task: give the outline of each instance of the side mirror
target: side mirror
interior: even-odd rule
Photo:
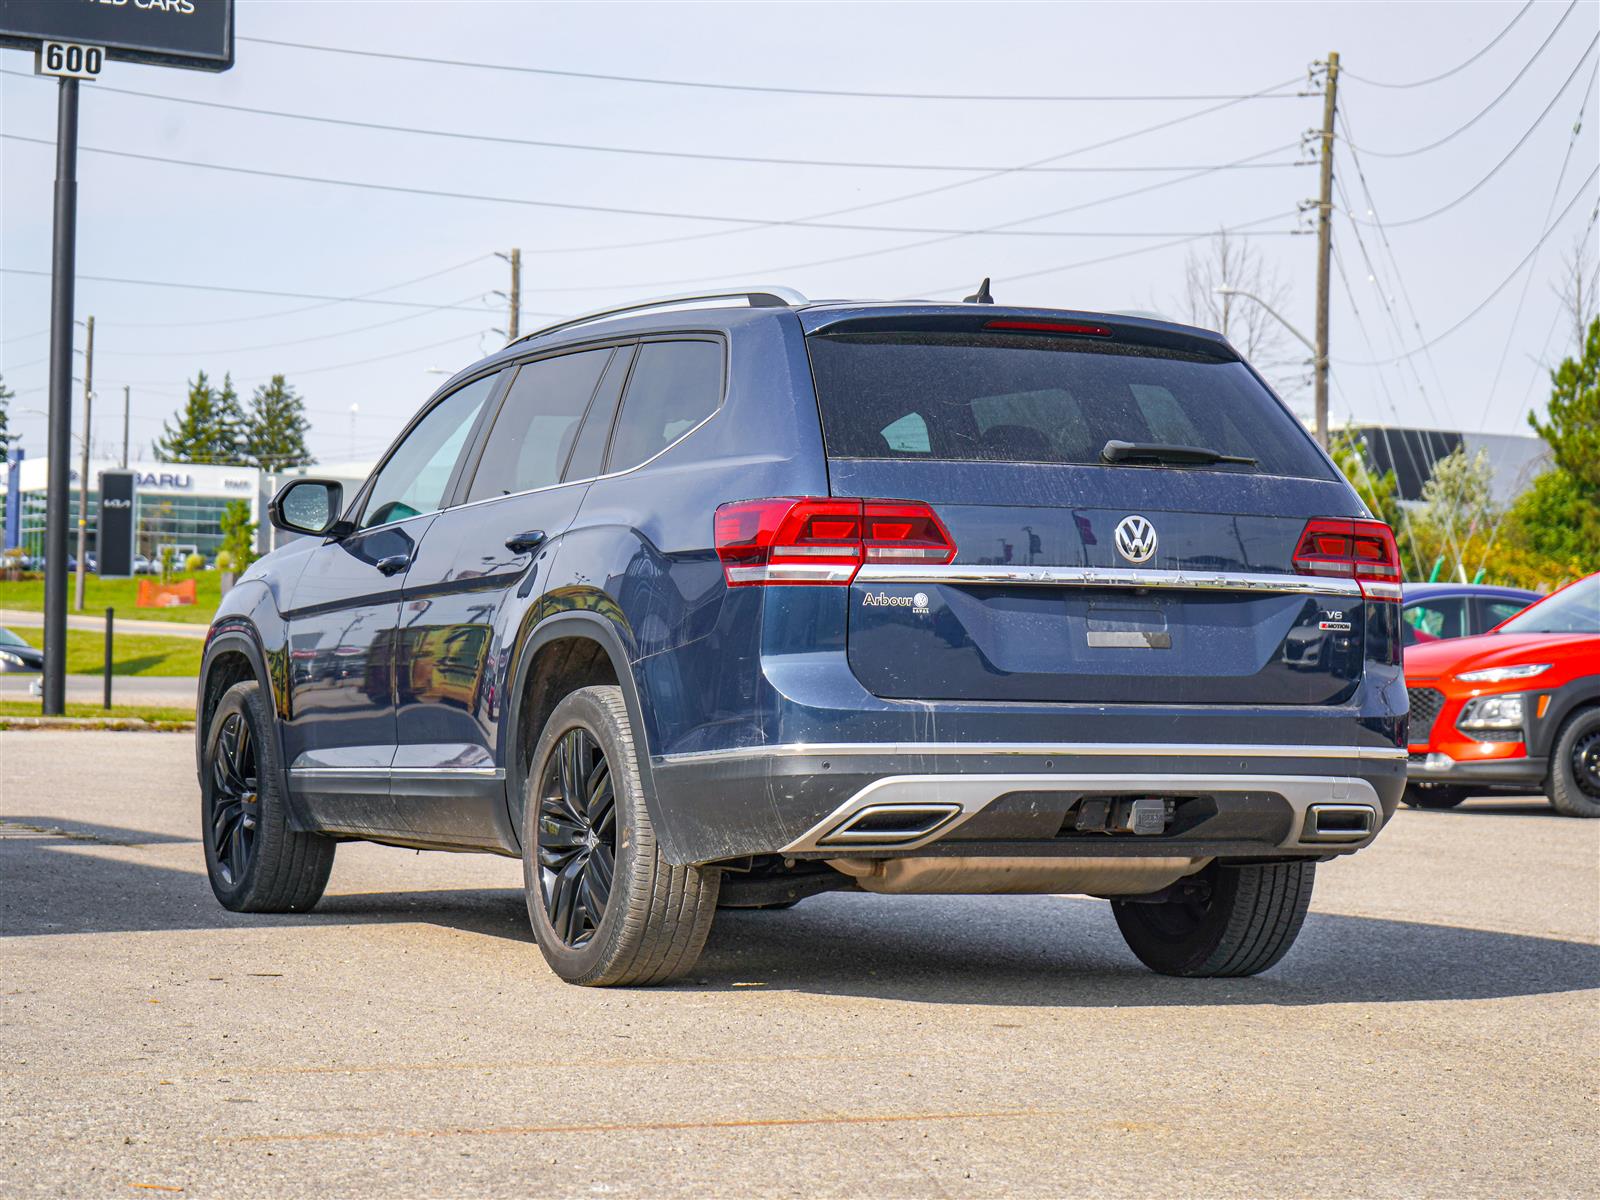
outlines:
[[[268,506],[268,518],[274,526],[290,533],[313,536],[340,536],[339,521],[342,510],[342,486],[338,481],[299,478],[290,481],[281,487]]]

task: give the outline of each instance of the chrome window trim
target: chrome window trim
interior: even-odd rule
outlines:
[[[1231,744],[1059,743],[986,743],[980,742],[886,743],[791,743],[690,752],[653,756],[652,765],[670,766],[744,758],[789,757],[808,755],[847,756],[990,755],[1067,757],[1215,757],[1228,758],[1405,760],[1408,752],[1405,747],[1381,747]]]
[[[856,575],[856,582],[866,584],[927,584],[1145,588],[1152,589],[1253,592],[1272,594],[1361,596],[1361,586],[1356,580],[1323,576],[1064,566],[995,566],[960,564],[909,565],[893,564],[865,564]]]
[[[551,491],[570,486],[587,485],[606,480],[622,477],[649,466],[718,416],[724,411],[728,389],[728,348],[725,338],[696,332],[696,334],[654,333],[637,335],[637,344],[642,345],[650,341],[717,341],[722,343],[724,354],[724,383],[717,407],[698,422],[649,458],[630,468],[589,477],[567,480],[522,491],[487,497],[448,506],[438,512],[453,512],[463,509]],[[574,347],[578,350],[601,348],[597,344]],[[510,365],[520,367],[528,359],[516,361]],[[619,399],[618,414],[622,410]]]

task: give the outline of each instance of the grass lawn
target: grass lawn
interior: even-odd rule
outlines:
[[[103,616],[106,607],[115,608],[118,617],[182,623],[209,624],[220,602],[220,572],[204,571],[192,576],[196,581],[196,601],[195,605],[170,608],[140,608],[136,606],[138,578],[102,580],[92,573],[85,578],[85,614]],[[44,581],[42,575],[15,581],[0,581],[0,609],[43,612]],[[75,614],[75,579],[68,575],[68,613]],[[174,583],[187,576],[173,576]]]
[[[64,715],[69,718],[140,719],[157,726],[185,726],[193,724],[196,715],[190,710],[181,708],[152,706],[115,706],[109,711],[96,704],[68,703]],[[37,717],[41,716],[39,700],[0,700],[0,727],[4,727],[5,719],[11,717]]]
[[[202,640],[190,637],[164,637],[157,635],[115,633],[113,676],[164,676],[197,677],[205,645]],[[68,629],[67,634],[67,653],[66,672],[70,674],[98,674],[103,672],[104,656],[104,635],[96,631]],[[31,645],[43,648],[43,630],[36,628],[18,628],[12,630]]]

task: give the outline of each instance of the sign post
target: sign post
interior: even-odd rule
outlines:
[[[80,80],[97,78],[107,60],[214,71],[228,70],[233,64],[233,0],[167,0],[143,3],[113,0],[0,0],[0,44],[34,51],[36,74],[59,77],[58,128],[54,205],[49,365],[44,622],[45,648],[43,714],[63,715],[65,704],[68,500],[70,471],[72,352],[75,266],[76,168]]]

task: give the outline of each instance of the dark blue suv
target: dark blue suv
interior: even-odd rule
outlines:
[[[200,683],[198,752],[208,870],[218,900],[236,911],[308,910],[322,894],[339,840],[521,856],[533,929],[553,970],[577,984],[655,983],[690,969],[720,907],[781,908],[828,889],[889,893],[1081,893],[1109,899],[1133,953],[1160,973],[1250,975],[1278,961],[1303,923],[1316,863],[1369,844],[1404,787],[1406,694],[1399,667],[1398,564],[1394,543],[1283,404],[1220,336],[1149,319],[979,304],[812,302],[781,288],[643,303],[542,329],[458,374],[424,406],[355,497],[315,478],[291,481],[272,501],[271,520],[300,537],[255,565],[228,595],[211,630]]]

